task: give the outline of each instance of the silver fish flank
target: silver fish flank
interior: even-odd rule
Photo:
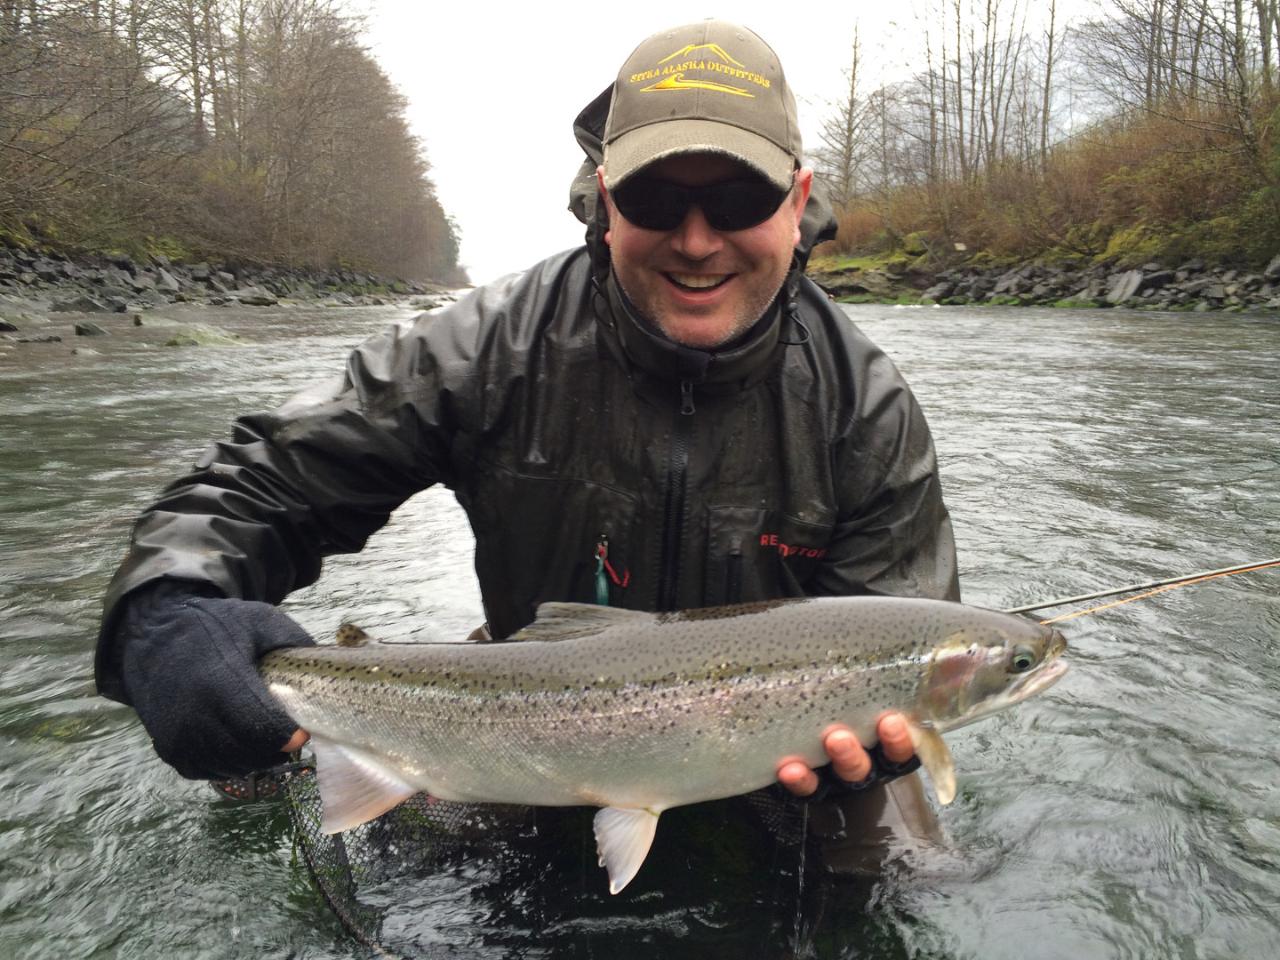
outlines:
[[[903,711],[939,803],[949,803],[955,794],[955,773],[942,733],[1007,708],[1047,688],[1064,674],[1062,633],[1023,618],[954,603],[919,599],[859,597],[782,601],[658,614],[568,603],[543,604],[535,622],[504,644],[385,644],[370,642],[348,627],[346,645],[281,650],[265,656],[259,666],[272,694],[313,739],[326,833],[346,830],[372,819],[420,790],[445,800],[558,806],[599,805],[594,831],[614,894],[632,879],[649,851],[660,812],[675,806],[746,793],[772,783],[779,759],[798,755],[814,766],[826,762],[821,737],[832,724],[847,723],[867,746],[875,742],[875,722],[886,709]]]

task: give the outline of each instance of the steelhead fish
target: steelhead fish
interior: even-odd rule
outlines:
[[[948,804],[956,794],[952,756],[939,734],[1013,705],[1051,685],[1065,673],[1063,635],[1030,620],[954,603],[920,599],[859,597],[778,601],[659,614],[572,603],[543,603],[534,622],[505,643],[381,644],[358,635],[356,645],[285,649],[268,654],[259,665],[270,692],[311,736],[327,834],[346,830],[373,819],[420,790],[444,800],[557,806],[596,805],[595,832],[600,858],[615,894],[633,878],[648,853],[661,812],[675,806],[746,793],[773,782],[780,758],[798,755],[814,766],[828,762],[820,741],[831,723],[847,723],[866,746],[875,743],[877,718],[886,708],[903,711],[939,803]]]

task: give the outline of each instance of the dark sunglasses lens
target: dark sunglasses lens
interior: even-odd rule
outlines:
[[[737,231],[755,226],[766,220],[778,210],[787,194],[763,180],[748,180],[728,181],[701,187],[685,187],[664,181],[637,178],[619,187],[614,193],[614,200],[623,216],[634,225],[651,230],[673,230],[683,222],[691,206],[697,204],[712,228],[722,231]]]
[[[631,223],[643,229],[664,231],[675,229],[684,221],[692,201],[685,188],[663,181],[641,179],[637,178],[617,188],[613,193],[614,201],[622,215]]]
[[[708,222],[715,230],[734,231],[750,228],[764,222],[778,210],[786,196],[785,192],[764,181],[757,180],[727,182],[704,188],[699,201]]]

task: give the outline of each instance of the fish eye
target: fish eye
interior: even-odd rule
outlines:
[[[1019,673],[1027,671],[1035,664],[1037,659],[1034,651],[1027,647],[1023,646],[1018,646],[1013,652],[1010,663],[1012,671]]]

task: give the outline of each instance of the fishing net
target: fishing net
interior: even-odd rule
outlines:
[[[336,835],[324,835],[318,781],[311,760],[302,758],[258,777],[213,784],[220,794],[237,799],[283,799],[288,805],[296,849],[328,906],[349,932],[379,957],[611,956],[700,956],[759,952],[768,943],[790,956],[829,910],[822,842],[814,836],[823,814],[814,808],[786,800],[773,790],[667,811],[644,869],[622,897],[608,895],[605,874],[598,864],[592,827],[593,808],[556,808],[457,803],[417,795],[375,820]]]
[[[493,856],[493,848],[526,828],[532,808],[500,805],[455,803],[418,794],[373,821],[338,834],[327,835],[321,831],[322,809],[314,766],[299,762],[280,779],[287,799],[297,847],[328,906],[352,935],[384,956],[401,956],[390,950],[406,948],[383,930],[397,898],[386,890],[389,885],[402,892],[407,882],[455,870],[459,864],[483,856]]]

